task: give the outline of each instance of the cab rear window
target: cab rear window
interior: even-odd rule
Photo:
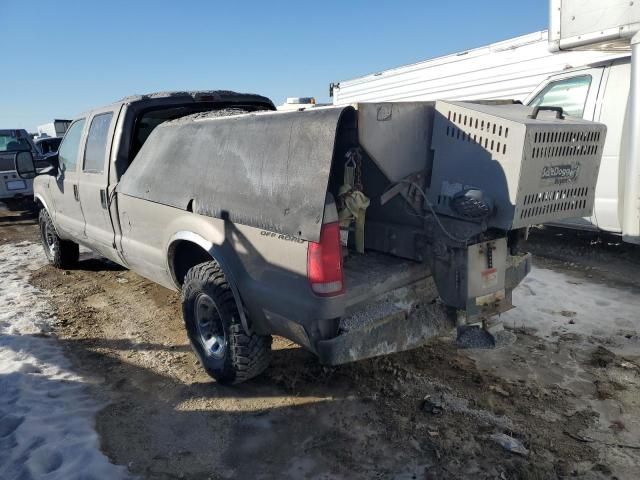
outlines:
[[[0,133],[0,152],[9,152],[28,151],[32,149],[27,139],[23,137],[19,137],[13,134]]]

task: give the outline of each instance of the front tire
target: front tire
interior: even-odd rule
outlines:
[[[79,244],[68,240],[64,240],[59,237],[56,231],[52,221],[47,211],[43,207],[39,214],[39,223],[42,243],[48,260],[51,264],[60,269],[66,269],[74,267],[78,263],[79,257]]]
[[[183,316],[188,335],[193,349],[208,374],[221,384],[238,384],[257,376],[265,370],[270,362],[272,336],[264,336],[253,333],[249,335],[244,331],[234,296],[229,284],[216,261],[210,261],[192,267],[186,274],[182,288],[182,298]]]

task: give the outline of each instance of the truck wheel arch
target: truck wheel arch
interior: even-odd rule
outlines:
[[[34,196],[34,200],[36,204],[40,204],[42,208],[44,208],[51,216],[51,213],[47,204],[43,197],[39,194],[35,194]]]
[[[39,207],[38,211],[38,215],[41,208],[42,209],[43,209],[48,213],[55,231],[59,235],[57,231],[57,228],[53,219],[52,212],[49,208],[48,204],[47,204],[42,195],[38,194],[34,194],[34,200],[35,204]]]
[[[233,274],[225,263],[216,245],[206,239],[200,235],[189,231],[179,231],[172,236],[168,244],[167,255],[168,268],[175,286],[180,289],[187,271],[194,266],[204,262],[213,260],[218,263],[230,286],[237,306],[243,328],[247,334],[251,334],[250,326],[246,315],[246,311],[235,280]]]

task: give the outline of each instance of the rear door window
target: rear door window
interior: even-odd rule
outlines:
[[[72,124],[66,134],[59,148],[59,161],[62,171],[74,172],[76,169],[79,148],[83,130],[85,123],[85,119],[80,119]]]
[[[565,114],[580,118],[583,117],[588,94],[592,79],[591,75],[582,75],[568,78],[552,82],[543,89],[528,105],[532,107],[543,106],[555,106],[562,107]]]
[[[104,169],[106,151],[108,142],[108,135],[113,116],[113,112],[108,112],[97,115],[92,119],[87,139],[84,157],[83,171],[91,173],[102,173]]]

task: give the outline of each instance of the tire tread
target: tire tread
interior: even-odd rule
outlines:
[[[43,231],[44,224],[48,224],[46,225],[55,232],[55,227],[51,218],[47,211],[44,208],[39,211],[39,224],[41,231],[41,237],[46,256],[52,265],[59,269],[67,269],[75,267],[77,265],[79,258],[79,245],[73,241],[61,239],[56,233],[55,235],[57,246],[52,257],[44,240]]]
[[[230,384],[238,384],[255,377],[261,373],[268,367],[271,357],[271,336],[265,336],[254,333],[247,334],[243,328],[234,295],[228,282],[218,263],[214,261],[209,261],[194,266],[186,274],[183,286],[183,311],[188,331],[190,327],[187,310],[185,304],[193,293],[194,288],[206,289],[218,305],[227,332],[228,350],[230,357],[222,370],[213,370],[206,364],[206,360],[198,354],[198,350],[194,348],[205,368],[209,374],[221,383]]]

